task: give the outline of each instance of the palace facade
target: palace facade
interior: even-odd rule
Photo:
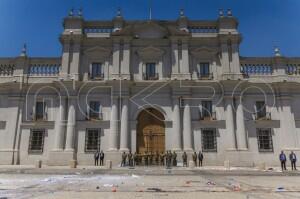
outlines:
[[[220,11],[218,18],[212,21],[200,20],[189,20],[182,11],[175,21],[154,20],[126,21],[119,12],[111,21],[89,21],[84,19],[80,11],[77,15],[72,12],[63,21],[64,30],[59,39],[62,46],[61,57],[47,58],[27,56],[25,45],[19,57],[0,58],[0,164],[33,164],[37,159],[48,165],[68,165],[70,161],[75,160],[81,165],[92,165],[95,151],[102,150],[106,153],[105,160],[112,160],[114,164],[119,164],[121,152],[130,150],[138,153],[175,150],[179,155],[183,152],[204,151],[204,165],[223,165],[228,159],[231,165],[242,166],[253,166],[263,163],[270,165],[278,164],[278,155],[281,150],[288,152],[294,150],[299,156],[300,144],[300,57],[283,57],[277,47],[272,57],[242,57],[239,52],[239,46],[242,40],[238,27],[238,22],[229,9],[227,12]]]

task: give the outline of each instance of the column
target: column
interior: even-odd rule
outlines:
[[[173,41],[172,44],[171,48],[172,46],[172,74],[178,74],[179,72],[179,66],[178,51],[178,45],[177,41]]]
[[[176,98],[173,98],[173,131],[174,135],[171,137],[173,138],[172,141],[173,151],[181,151],[181,124],[180,113],[179,100],[176,96]]]
[[[62,151],[63,149],[63,142],[65,127],[65,99],[64,97],[60,97],[59,105],[59,109],[57,114],[56,123],[56,130],[54,144],[54,150],[57,151]]]
[[[187,151],[192,151],[192,137],[191,120],[191,113],[190,109],[189,100],[186,99],[183,113],[183,132],[184,150]]]
[[[222,62],[223,73],[230,73],[229,58],[228,47],[227,43],[222,43],[221,46],[222,53],[222,57],[221,64]]]
[[[190,73],[189,70],[189,57],[188,48],[188,44],[186,41],[182,43],[182,61],[181,70],[180,72],[184,74],[188,74]]]
[[[118,43],[114,43],[113,46],[113,61],[112,74],[114,75],[119,74],[120,57],[120,44]],[[117,42],[116,40],[115,42]]]
[[[233,109],[232,105],[233,101],[232,102],[232,97],[229,97],[225,98],[225,104],[226,110],[225,108],[226,122],[226,129],[227,135],[228,141],[227,139],[228,146],[228,150],[236,150],[235,134],[234,121]]]
[[[121,71],[122,75],[129,75],[130,73],[130,43],[126,42],[125,44],[124,42],[123,51],[123,55],[122,66]]]
[[[74,140],[75,132],[76,114],[75,110],[76,100],[74,99],[69,98],[68,115],[67,130],[66,141],[66,145],[65,150],[68,151],[74,151]]]
[[[236,117],[236,129],[237,144],[238,150],[247,150],[247,141],[246,143],[247,137],[245,127],[245,125],[244,114],[242,100],[241,102],[239,97],[236,101],[237,102]]]
[[[232,45],[232,63],[231,65],[232,69],[231,67],[232,71],[231,72],[239,74],[240,72],[240,66],[239,57],[240,59],[239,52],[239,45],[235,43],[233,44]]]
[[[110,129],[109,146],[109,151],[117,151],[118,147],[117,144],[118,146],[118,99],[117,97],[113,97],[113,99],[111,107],[111,112]]]
[[[120,150],[123,151],[129,151],[128,144],[128,136],[129,138],[128,132],[129,128],[128,130],[128,98],[122,98],[122,103],[121,120],[121,133],[120,138],[121,136],[120,143]]]

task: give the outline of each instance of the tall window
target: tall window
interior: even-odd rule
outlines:
[[[203,101],[201,102],[202,106],[202,117],[206,118],[211,117],[212,117],[212,101]]]
[[[94,152],[100,150],[101,132],[101,130],[99,129],[88,129],[86,130],[85,143],[85,152]]]
[[[102,63],[92,63],[92,67],[91,76],[92,79],[99,78],[103,78],[102,65]]]
[[[216,152],[217,150],[217,145],[216,130],[214,129],[202,129],[202,148],[203,152]]]
[[[29,145],[28,152],[31,153],[43,153],[44,142],[45,130],[43,129],[32,129],[30,133]]]
[[[156,64],[154,63],[146,63],[146,75],[145,79],[148,80],[152,80],[157,78],[156,71]]]
[[[102,112],[101,110],[101,106],[99,101],[90,101],[89,104],[89,118],[96,119],[100,119],[101,117]]]
[[[210,67],[209,63],[200,63],[199,76],[202,77],[209,77],[210,73],[209,65]]]
[[[258,148],[260,152],[273,152],[273,143],[272,138],[271,129],[267,129],[261,128],[262,129],[257,129],[257,134]]]
[[[35,113],[35,119],[38,120],[42,120],[46,119],[45,111],[46,103],[41,101],[40,102],[36,102]]]
[[[257,119],[264,118],[266,117],[266,105],[264,101],[257,101],[256,104],[256,115]]]

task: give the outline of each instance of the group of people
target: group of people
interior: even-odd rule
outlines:
[[[100,166],[104,166],[104,157],[105,155],[103,151],[101,149],[101,152],[97,151],[94,153],[95,166],[98,166],[99,164],[99,158],[100,160]]]
[[[288,170],[286,168],[286,163],[287,159],[285,154],[282,150],[279,156],[279,159],[281,163],[281,167],[282,171],[284,170]],[[289,153],[289,158],[291,162],[292,171],[293,170],[297,170],[296,167],[296,163],[297,159],[296,155],[292,150],[290,154]]]
[[[169,167],[173,166],[177,166],[177,153],[174,151],[168,151],[159,153],[159,152],[154,153],[150,152],[145,152],[142,154],[138,154],[137,152],[133,153],[130,150],[128,153],[124,152],[122,153],[121,162],[121,167],[130,166],[143,165],[147,166],[152,165],[157,165]],[[203,158],[204,158],[203,154],[200,150],[199,153],[194,152],[192,156],[193,161],[195,165],[196,167],[197,165],[197,159],[198,161],[198,167],[202,166]],[[188,155],[185,151],[182,155],[183,166],[187,166],[188,159]]]

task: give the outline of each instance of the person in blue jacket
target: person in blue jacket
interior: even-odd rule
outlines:
[[[283,172],[283,170],[287,170],[286,167],[286,156],[282,150],[279,156],[279,159],[281,163],[281,168]]]

